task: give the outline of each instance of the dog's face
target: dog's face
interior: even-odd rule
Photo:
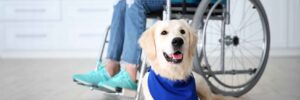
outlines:
[[[150,28],[144,32],[139,41],[141,47],[146,54],[148,58],[148,60],[151,65],[153,70],[158,74],[159,74],[164,77],[174,80],[183,80],[190,75],[190,74],[192,70],[192,60],[195,50],[197,39],[197,38],[194,32],[187,23],[186,21],[182,20],[173,20],[169,21],[160,21],[155,24]]]
[[[161,22],[157,23],[159,24],[156,28],[154,32],[154,36],[156,47],[157,58],[161,65],[162,66],[166,66],[177,67],[182,65],[183,63],[183,59],[187,57],[189,46],[189,37],[190,33],[189,29],[183,22],[177,21],[171,21],[169,22]]]

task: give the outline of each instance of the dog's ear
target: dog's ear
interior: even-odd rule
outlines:
[[[155,30],[156,27],[158,22],[156,22],[156,23],[145,31],[141,36],[139,40],[140,47],[142,48],[143,52],[145,52],[149,61],[152,62],[156,59],[156,51],[155,40],[154,36]]]
[[[190,57],[194,56],[194,55],[196,51],[198,36],[197,38],[196,30],[189,25],[186,20],[181,19],[179,20],[180,22],[181,23],[188,29],[189,33],[189,55]]]
[[[190,51],[189,52],[190,56],[194,56],[194,55],[196,52],[197,42],[198,40],[197,35],[195,30],[189,26],[188,25],[190,35],[189,33],[189,45]]]

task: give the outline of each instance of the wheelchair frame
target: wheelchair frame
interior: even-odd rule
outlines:
[[[211,0],[201,0],[197,8],[195,11],[194,17],[192,19],[190,18],[192,20],[191,25],[193,28],[198,29],[198,36],[202,36],[202,40],[205,41],[205,37],[206,35],[205,30],[207,29],[205,28],[207,21],[205,24],[203,20],[204,18],[205,20],[205,13],[207,13],[205,9],[207,9],[209,5]],[[261,75],[262,74],[267,62],[269,50],[269,41],[270,43],[269,34],[269,29],[267,17],[263,8],[262,5],[259,0],[251,0],[249,1],[257,5],[254,6],[256,6],[262,10],[261,13],[263,13],[259,16],[263,17],[264,22],[266,27],[264,31],[267,33],[267,42],[266,53],[267,53],[266,57],[263,62],[263,67],[260,72],[258,76],[258,77],[255,78],[255,80],[254,84],[250,84],[248,89],[247,90],[242,92],[243,93],[232,94],[228,94],[224,93],[224,95],[239,96],[243,95],[244,94],[250,90],[256,83],[259,79]],[[202,66],[200,65],[203,60],[207,60],[205,59],[205,45],[203,41],[200,47],[201,48],[197,48],[197,55],[194,60],[193,66],[195,71],[205,77],[208,75],[209,76],[212,72],[209,74],[202,71],[201,70],[205,69],[205,67],[210,67],[208,66]],[[230,0],[226,0],[226,9],[223,9],[222,13],[225,17],[224,16],[225,21],[222,21],[221,34],[221,38],[226,38],[225,37],[225,26],[226,24],[230,24]],[[166,6],[164,10],[163,11],[163,20],[170,20],[172,17],[171,4],[171,0],[166,0]],[[139,73],[138,80],[141,80],[143,80],[142,79],[147,67],[146,61],[147,57],[143,57],[141,63],[139,67],[140,68]],[[109,25],[106,29],[104,40],[101,50],[100,55],[99,61],[102,62],[103,52],[104,52],[105,44],[108,43],[107,36],[108,38],[110,27]],[[225,57],[224,59],[225,53],[224,51],[225,47],[225,43],[226,41],[224,39],[220,42],[222,43],[221,48],[222,52],[221,53],[222,56],[221,61],[221,72],[219,73],[225,73],[224,68],[224,63]],[[140,97],[142,82],[138,81],[138,85],[136,97],[135,99],[138,100],[142,97]],[[217,5],[223,0],[217,0],[217,2],[210,8],[212,9],[216,9]],[[207,15],[206,16],[208,21],[208,16],[211,16],[213,12],[214,11],[209,11]],[[122,92],[122,90],[118,89],[116,90],[119,90],[115,92]],[[220,92],[213,89],[212,88],[213,92]],[[235,74],[239,73],[238,70]],[[209,81],[206,77],[205,80]],[[204,29],[204,33],[202,35],[202,33]],[[209,85],[213,85],[210,82]],[[244,73],[246,72],[242,72],[240,73]]]

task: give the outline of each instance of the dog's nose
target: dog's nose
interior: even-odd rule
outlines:
[[[177,48],[181,47],[184,43],[183,39],[178,37],[177,37],[173,39],[172,42],[173,47]]]

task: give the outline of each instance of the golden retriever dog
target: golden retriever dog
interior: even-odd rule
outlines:
[[[215,100],[232,99],[236,99],[231,97],[226,97],[212,93],[204,78],[197,74],[192,72],[192,66],[193,57],[195,53],[197,41],[197,37],[194,31],[185,20],[171,20],[169,21],[157,21],[154,25],[144,32],[139,40],[139,43],[143,51],[147,57],[147,61],[151,66],[150,71],[147,72],[143,78],[142,86],[142,90],[146,100],[150,100],[155,99],[155,100],[168,99],[176,98],[176,100],[191,100],[197,98],[204,100]]]

